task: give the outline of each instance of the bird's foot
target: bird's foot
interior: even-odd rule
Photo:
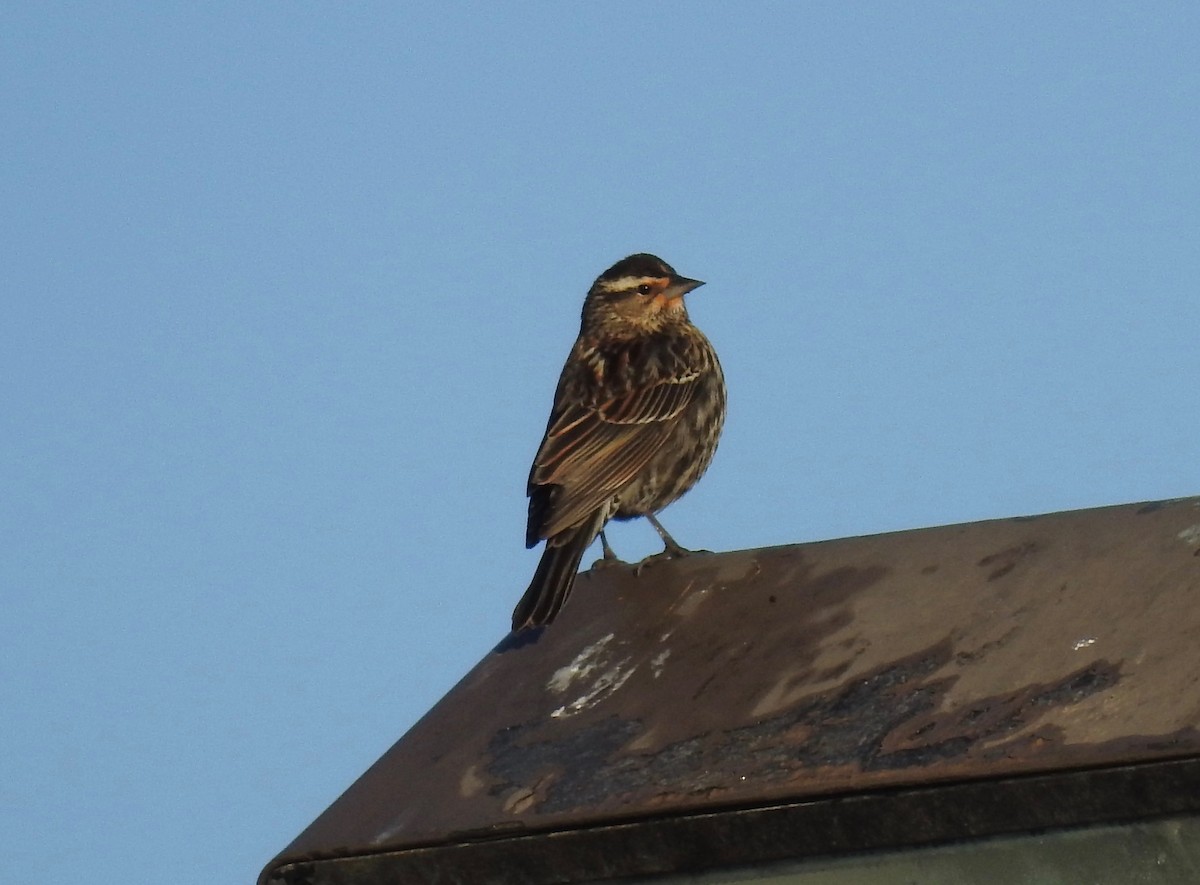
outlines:
[[[645,557],[634,566],[634,574],[639,576],[644,568],[662,561],[681,559],[695,555],[711,554],[712,551],[702,549],[690,550],[673,542],[666,545],[663,551]]]
[[[678,543],[666,530],[653,514],[646,514],[647,519],[659,535],[664,544],[664,550],[660,553],[644,559],[640,564],[663,558],[670,559],[682,558],[695,553],[708,553],[712,551],[702,550],[689,550]]]
[[[603,556],[593,561],[590,566],[590,570],[601,570],[610,569],[615,567],[628,565],[628,563],[616,557],[611,557]]]
[[[592,563],[590,569],[597,570],[617,566],[628,565],[625,561],[620,559],[615,553],[609,544],[603,531],[600,531],[600,537],[603,554],[601,558]]]
[[[636,576],[640,576],[644,569],[658,562],[674,558],[668,550],[664,550],[659,553],[648,555],[635,564],[633,571]]]
[[[664,550],[655,555],[660,558],[673,559],[684,558],[691,555],[698,554],[707,554],[713,552],[705,549],[692,549],[686,548],[680,545],[672,539],[668,537],[664,542]]]

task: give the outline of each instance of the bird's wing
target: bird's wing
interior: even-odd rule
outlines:
[[[668,438],[679,416],[695,394],[699,372],[682,372],[636,388],[593,405],[566,403],[554,414],[534,462],[529,481],[530,508],[527,541],[530,546],[580,522],[603,505],[640,472]]]

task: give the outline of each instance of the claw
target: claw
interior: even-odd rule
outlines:
[[[659,553],[648,555],[634,565],[633,569],[635,576],[640,575],[643,569],[660,561],[674,560],[691,556],[712,554],[712,551],[701,549],[687,549],[675,544],[673,548],[669,546]]]
[[[603,530],[599,535],[602,545],[603,554],[601,558],[592,563],[591,569],[601,569],[619,565],[627,564],[617,556],[609,544]]]
[[[643,561],[659,558],[682,558],[693,553],[706,553],[711,551],[698,550],[694,551],[684,547],[677,543],[652,513],[645,516],[660,536],[664,544],[664,550],[659,554],[647,558]]]

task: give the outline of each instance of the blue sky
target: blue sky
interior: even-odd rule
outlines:
[[[683,544],[725,550],[1200,493],[1200,71],[1195,52],[1200,6],[1189,3],[890,3],[438,5],[220,3],[10,4],[0,13],[0,288],[6,295],[0,334],[0,588],[6,639],[0,652],[0,829],[12,836],[0,862],[2,881],[108,881],[247,882],[500,639],[538,558],[524,547],[525,481],[588,284],[630,251],[652,251],[707,285],[691,298],[692,315],[720,351],[731,391],[727,432],[707,478],[663,518]],[[650,526],[634,522],[611,535],[626,559],[658,549]]]

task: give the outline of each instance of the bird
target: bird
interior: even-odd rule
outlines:
[[[512,630],[523,631],[551,624],[570,594],[584,552],[600,535],[606,560],[615,558],[602,532],[608,521],[647,517],[664,542],[663,557],[688,554],[664,529],[655,514],[691,489],[707,469],[715,453],[725,419],[727,395],[723,372],[712,344],[690,320],[683,298],[704,282],[682,276],[655,254],[639,253],[621,259],[596,278],[584,300],[579,334],[561,371],[544,437],[534,458],[528,480],[527,549],[546,542],[534,575],[513,613]]]

